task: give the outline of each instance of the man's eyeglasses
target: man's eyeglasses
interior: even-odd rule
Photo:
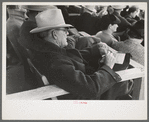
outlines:
[[[67,28],[59,28],[54,30],[59,30],[64,31],[68,36],[69,33]]]

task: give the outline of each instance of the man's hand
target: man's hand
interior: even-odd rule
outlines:
[[[112,69],[116,61],[116,59],[114,55],[111,51],[108,51],[105,55],[105,57],[104,64],[108,66]]]
[[[101,42],[99,44],[98,42],[99,50],[99,51],[101,55],[105,55],[109,50],[109,46],[105,43]]]

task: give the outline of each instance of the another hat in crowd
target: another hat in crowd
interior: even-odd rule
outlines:
[[[125,5],[112,5],[113,8],[117,10],[120,10],[125,8],[127,6]]]
[[[49,9],[56,9],[58,7],[51,5],[22,5],[22,8],[29,10],[38,11],[43,11]]]
[[[29,32],[34,33],[36,33],[44,31],[55,28],[65,27],[69,27],[73,26],[69,24],[65,24],[65,23],[62,13],[60,9],[50,9],[46,10],[42,12],[41,12],[35,17],[37,25],[37,27]]]

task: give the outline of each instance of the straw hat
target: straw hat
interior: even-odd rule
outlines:
[[[65,23],[62,13],[60,9],[49,9],[47,10],[46,10],[42,12],[41,12],[35,17],[37,25],[37,26],[36,28],[31,30],[30,33],[36,33],[48,30],[54,28],[66,27],[70,27],[73,26],[69,24],[65,24]]]
[[[57,7],[52,5],[22,5],[21,7],[28,10],[39,11],[43,11],[49,9],[57,9]]]
[[[113,8],[117,10],[118,10],[122,9],[126,7],[126,5],[112,5]]]

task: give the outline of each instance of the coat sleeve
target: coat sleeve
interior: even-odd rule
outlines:
[[[79,50],[79,51],[84,59],[87,61],[89,61],[95,58],[96,59],[102,58],[101,57],[101,55],[99,50],[99,46],[96,44],[97,45],[93,45],[92,47],[87,48],[83,50]]]
[[[84,98],[95,99],[99,97],[100,97],[100,95],[113,86],[113,85],[121,80],[120,76],[117,74],[107,66],[105,66],[105,65],[98,70],[98,71],[91,75],[87,75],[81,71],[80,70],[76,70],[74,65],[71,61],[71,60],[64,58],[62,60],[62,58],[54,61],[54,63],[51,67],[52,71],[52,78],[54,83],[61,88],[73,94],[80,96]]]

